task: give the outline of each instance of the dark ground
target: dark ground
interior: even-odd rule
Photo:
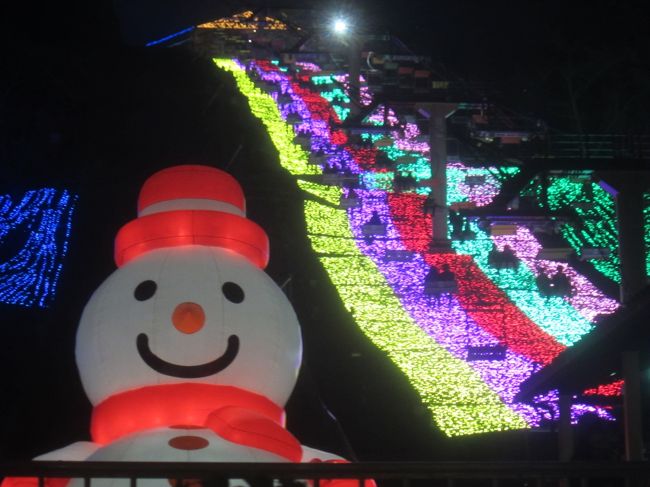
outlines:
[[[228,170],[241,181],[248,199],[249,217],[265,227],[271,239],[270,275],[279,283],[292,276],[291,296],[303,328],[306,355],[297,389],[288,406],[289,427],[304,443],[350,456],[344,436],[361,460],[542,459],[554,457],[552,433],[513,433],[449,440],[432,428],[423,406],[402,376],[356,329],[306,242],[301,196],[295,184],[280,168],[268,137],[259,122],[252,118],[229,77],[187,51],[129,47],[121,43],[110,6],[90,3],[63,13],[51,5],[32,18],[28,4],[20,16],[4,18],[0,89],[0,158],[4,170],[0,178],[0,193],[18,195],[25,190],[46,185],[69,189],[79,194],[70,248],[56,301],[47,311],[0,305],[0,363],[2,391],[0,406],[0,459],[24,459],[88,437],[90,406],[80,386],[74,362],[74,334],[84,304],[97,286],[114,270],[112,242],[119,227],[135,216],[137,194],[144,179],[160,168],[181,163],[226,164],[241,144],[242,149]],[[440,28],[449,33],[465,29],[465,35],[439,39],[433,14],[425,24],[420,15],[411,33],[421,42],[429,24],[442,58],[455,68],[468,66],[467,76],[486,75],[509,62],[500,46],[512,40],[504,31],[507,21],[494,26],[484,25],[485,15],[467,16],[452,2],[447,2],[449,24]],[[514,92],[517,79],[530,73],[528,61],[511,75],[487,80]],[[51,133],[60,133],[60,143],[50,142]],[[337,424],[328,415],[323,404],[339,419]],[[516,26],[518,36],[527,30],[525,24]],[[544,50],[545,37],[536,44]]]

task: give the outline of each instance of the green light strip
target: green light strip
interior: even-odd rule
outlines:
[[[644,241],[645,239],[645,253],[646,257],[645,266],[645,270],[646,274],[650,276],[650,193],[643,193],[643,227],[645,230]]]
[[[564,224],[561,230],[563,236],[578,253],[585,247],[606,248],[610,250],[609,257],[602,259],[590,259],[589,262],[601,273],[615,282],[620,283],[620,263],[618,255],[618,231],[616,227],[616,219],[615,204],[612,197],[596,183],[579,181],[569,177],[549,177],[548,203],[551,210],[571,209],[581,218],[582,230],[571,224]],[[542,186],[538,184],[533,187],[532,195],[536,198],[538,206],[543,207]]]

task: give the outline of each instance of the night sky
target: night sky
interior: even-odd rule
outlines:
[[[289,428],[306,444],[366,460],[520,459],[548,457],[553,438],[540,433],[515,433],[449,440],[433,428],[415,393],[387,360],[358,333],[308,246],[305,235],[301,195],[292,180],[280,168],[266,132],[249,113],[231,78],[182,49],[146,49],[137,45],[213,17],[230,5],[198,0],[51,4],[44,7],[17,2],[12,16],[3,15],[0,93],[0,192],[18,196],[26,190],[46,186],[67,188],[79,195],[69,252],[56,299],[49,309],[42,310],[0,305],[0,363],[3,399],[0,403],[0,459],[25,459],[88,437],[90,406],[81,388],[74,362],[74,335],[84,304],[99,284],[113,271],[113,240],[118,229],[136,215],[136,196],[145,178],[160,168],[180,163],[204,163],[223,167],[241,145],[241,151],[228,169],[242,184],[248,200],[249,217],[267,230],[271,240],[271,263],[267,271],[279,284],[292,277],[291,297],[303,327],[306,357],[296,391],[288,406]],[[335,7],[362,13],[365,28],[394,32],[416,51],[430,56],[467,80],[486,86],[495,98],[519,112],[544,117],[552,126],[571,131],[576,129],[576,115],[567,108],[566,73],[581,87],[579,102],[581,125],[589,130],[647,132],[649,123],[642,109],[649,99],[648,35],[641,3],[610,1],[594,3],[549,1],[507,2],[454,1],[381,3],[367,1],[365,5],[347,5]],[[51,133],[58,133],[61,141],[52,143]]]

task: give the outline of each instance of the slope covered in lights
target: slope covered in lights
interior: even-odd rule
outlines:
[[[281,165],[296,177],[298,185],[316,198],[305,202],[305,214],[310,241],[346,306],[355,310],[354,318],[361,329],[401,369],[419,393],[439,428],[450,436],[535,426],[548,417],[538,406],[546,402],[546,411],[556,411],[557,394],[550,392],[529,405],[513,402],[520,384],[591,330],[594,316],[613,312],[618,304],[604,296],[574,269],[568,269],[577,292],[569,298],[541,298],[535,283],[536,273],[552,264],[534,259],[540,244],[521,227],[514,236],[491,237],[474,225],[475,240],[454,241],[455,254],[429,254],[428,247],[432,226],[422,207],[431,173],[427,160],[428,145],[418,138],[417,126],[399,123],[394,113],[378,108],[366,122],[371,124],[386,123],[395,128],[389,137],[369,133],[361,134],[362,145],[350,143],[338,126],[347,113],[344,109],[347,102],[346,78],[323,76],[316,65],[297,65],[297,75],[288,75],[267,61],[254,61],[245,68],[235,61],[219,59],[214,63],[233,74],[253,113],[265,124],[278,151]],[[498,194],[502,180],[515,174],[518,169],[468,168],[458,161],[448,165],[448,204],[469,200],[478,206],[487,205]],[[438,299],[423,292],[423,279],[430,266],[448,264],[457,276],[458,291]],[[488,265],[487,255],[492,246],[512,245],[521,262],[516,270],[497,271]],[[316,174],[338,172],[357,185],[354,192],[313,178]],[[409,174],[417,184],[405,193],[394,193],[393,181],[396,173]],[[472,359],[471,349],[499,349],[504,346],[503,356],[496,359]],[[368,235],[364,226],[374,213],[384,222],[384,235]],[[574,419],[588,411],[609,418],[607,411],[585,405],[573,405]],[[354,195],[356,203],[344,210],[338,207],[339,199]],[[378,154],[392,162],[393,169],[377,166]],[[481,176],[481,184],[466,184],[466,176]],[[406,252],[406,258],[392,259],[386,256],[395,251]],[[294,134],[302,134],[301,142],[294,139]],[[342,83],[334,88],[332,80]],[[310,154],[318,157],[310,162]]]

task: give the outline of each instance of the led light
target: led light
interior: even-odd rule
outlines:
[[[197,26],[200,29],[238,30],[287,30],[287,25],[280,21],[271,17],[256,17],[252,11],[245,11],[235,15],[204,23]]]
[[[24,240],[19,249],[4,262],[0,263],[0,302],[28,307],[38,307],[45,308],[53,299],[63,266],[63,260],[67,252],[76,197],[68,192],[47,188],[28,192],[15,205],[9,195],[0,196],[0,241],[4,247],[18,235]]]
[[[564,272],[570,280],[574,291],[573,295],[565,298],[558,297],[544,298],[540,296],[536,285],[531,283],[541,271],[550,276],[554,274],[558,266],[557,262],[534,258],[542,247],[528,229],[524,227],[518,227],[516,235],[505,235],[492,237],[498,249],[502,250],[505,245],[509,245],[517,257],[526,267],[521,266],[517,275],[522,281],[527,280],[529,289],[528,293],[532,306],[539,307],[542,299],[551,306],[553,311],[548,317],[549,322],[555,324],[549,327],[554,335],[567,345],[571,345],[594,327],[589,323],[599,315],[611,314],[620,306],[618,302],[606,296],[570,265],[563,263]],[[575,315],[575,309],[584,319],[571,320],[567,317]]]
[[[497,287],[492,275],[486,273],[479,261],[487,260],[487,250],[478,246],[476,240],[465,242],[454,242],[460,253],[467,253],[467,256],[452,254],[426,254],[426,247],[431,234],[431,220],[420,211],[424,198],[416,195],[394,195],[390,198],[391,212],[405,243],[410,250],[424,253],[428,264],[439,267],[445,264],[450,265],[457,278],[459,289],[457,296],[467,313],[485,330],[495,337],[494,342],[503,343],[510,349],[540,364],[549,364],[564,348],[553,336],[542,330],[516,306],[509,299],[502,286]],[[400,213],[400,209],[406,209],[407,213]]]
[[[310,224],[309,233],[315,249],[324,255],[321,259],[341,295],[345,303],[355,308],[355,316],[359,324],[373,341],[388,351],[392,358],[416,386],[440,427],[450,435],[526,427],[526,423],[523,418],[508,408],[499,398],[464,361],[456,358],[435,342],[409,318],[372,261],[364,258],[354,243],[345,212],[332,207],[307,201],[306,206],[307,220]],[[236,73],[244,72],[234,63],[229,64],[219,61],[220,65]],[[253,113],[268,114],[252,107],[259,99],[254,96],[249,99]],[[236,75],[237,82],[244,93],[250,93],[248,86]],[[377,322],[377,316],[391,317],[390,321],[382,323]],[[356,283],[350,286],[344,286],[344,282],[354,276]],[[273,139],[280,153],[286,146]],[[295,166],[282,164],[295,174]],[[367,284],[374,282],[378,284],[374,287]],[[359,282],[366,283],[360,288]],[[484,413],[487,408],[491,414]],[[281,157],[281,162],[288,159]],[[400,335],[403,340],[396,340]]]
[[[624,380],[621,379],[611,383],[598,386],[598,387],[585,390],[584,394],[588,396],[592,395],[607,396],[614,397],[623,395]]]
[[[159,39],[151,41],[145,44],[145,47],[149,47],[160,44],[168,40],[178,37],[182,35],[190,32],[195,29],[194,25],[189,27],[171,34]]]
[[[585,247],[605,248],[610,250],[608,257],[600,259],[590,259],[589,262],[601,273],[615,282],[620,283],[620,263],[618,255],[618,231],[615,224],[617,220],[615,206],[612,196],[595,183],[576,181],[568,177],[551,176],[548,180],[547,202],[545,198],[541,185],[531,186],[525,195],[529,197],[533,197],[540,207],[547,203],[552,210],[558,210],[567,209],[573,211],[579,216],[581,228],[573,224],[568,223],[563,225],[561,229],[562,235],[578,253]],[[649,235],[650,225],[646,225],[646,239],[650,239]],[[650,267],[648,255],[646,262],[646,269]]]
[[[539,425],[547,415],[537,402],[530,404],[513,403],[520,384],[591,329],[590,319],[597,314],[615,309],[615,301],[601,300],[594,287],[576,273],[579,292],[569,301],[547,302],[539,298],[527,257],[537,243],[531,235],[520,234],[518,251],[522,256],[521,276],[506,272],[497,274],[487,266],[487,254],[493,240],[473,226],[478,237],[474,243],[454,242],[461,255],[427,253],[431,232],[431,219],[422,212],[423,197],[415,193],[391,194],[393,172],[374,167],[378,149],[396,162],[397,171],[409,171],[420,181],[432,177],[427,160],[428,143],[420,141],[416,124],[400,126],[394,113],[388,112],[387,121],[394,128],[388,143],[379,148],[346,147],[347,136],[337,128],[345,114],[340,108],[348,93],[344,75],[333,77],[345,86],[342,93],[330,87],[328,76],[310,77],[314,87],[329,86],[318,95],[298,84],[267,61],[257,61],[248,66],[266,81],[277,83],[293,102],[282,108],[300,114],[303,121],[296,129],[311,133],[311,149],[325,154],[328,166],[361,176],[362,187],[355,190],[361,206],[344,211],[336,208],[341,189],[301,179],[303,168],[282,155],[284,142],[275,140],[282,165],[297,177],[298,184],[317,199],[304,202],[308,236],[346,306],[354,310],[354,319],[367,336],[390,356],[417,389],[439,427],[450,436]],[[480,206],[489,204],[499,191],[502,182],[517,173],[518,168],[469,168],[459,163],[448,164],[448,202],[471,200]],[[438,301],[424,294],[422,281],[430,265],[448,264],[457,275],[459,294]],[[258,100],[249,89],[241,66],[230,64],[242,92],[248,96],[252,111],[268,126],[265,116],[276,117],[253,106]],[[501,344],[508,346],[500,360],[468,360],[471,347],[489,347]],[[386,236],[365,237],[363,227],[375,210],[386,224]],[[411,260],[395,262],[385,257],[390,249],[415,251]],[[610,419],[609,412],[592,406],[574,405],[574,419],[588,411]],[[383,106],[368,117],[368,124],[384,124]],[[484,175],[484,184],[470,186],[464,182],[467,175]],[[366,132],[361,138],[371,142],[383,136]],[[557,410],[557,397],[544,399],[551,409]],[[309,65],[305,70],[319,73],[319,67]],[[417,191],[425,195],[430,188],[420,186]]]

